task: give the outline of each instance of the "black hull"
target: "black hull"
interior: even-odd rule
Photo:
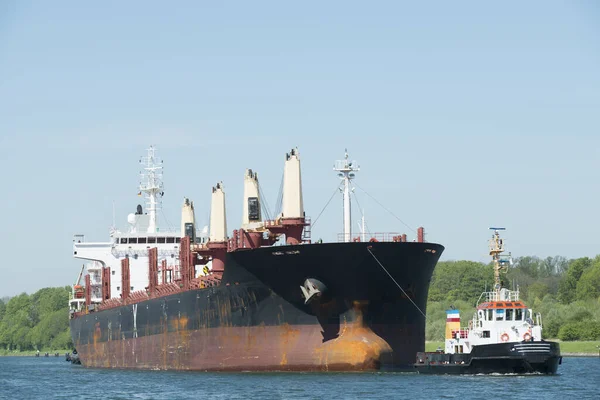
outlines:
[[[425,319],[413,302],[424,312],[432,272],[443,249],[441,245],[426,243],[343,243],[272,247],[228,253],[222,282],[219,286],[192,290],[75,317],[70,322],[73,341],[84,366],[116,368],[206,370],[373,370],[385,368],[411,369],[415,352],[424,350]],[[306,278],[314,278],[324,283],[328,290],[316,301],[306,306],[300,288]],[[405,291],[399,289],[376,262],[369,252],[368,247]]]
[[[417,362],[414,367],[420,374],[528,374],[532,373],[545,374],[556,374],[558,367],[562,361],[559,344],[554,342],[541,341],[537,342],[504,343],[475,346],[470,354],[417,353]]]

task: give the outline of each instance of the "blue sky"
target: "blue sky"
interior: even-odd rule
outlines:
[[[2,179],[0,245],[2,253],[0,296],[73,283],[81,265],[71,257],[72,234],[84,233],[89,240],[107,240],[114,200],[118,226],[125,228],[126,215],[136,209],[139,156],[153,143],[165,162],[165,191],[163,220],[177,227],[183,196],[193,198],[200,223],[208,221],[211,185],[222,179],[226,186],[229,230],[239,226],[244,168],[256,169],[272,208],[277,200],[285,152],[296,146],[300,147],[306,212],[315,219],[339,182],[331,167],[346,148],[362,167],[355,182],[411,227],[426,226],[427,239],[447,246],[443,258],[487,261],[488,226],[505,225],[507,244],[514,255],[581,257],[600,254],[598,202],[600,189],[600,5],[594,1],[471,2],[360,2],[344,1],[264,2],[138,1],[70,2],[6,1],[0,3],[0,173]],[[357,194],[371,231],[413,232],[358,189]],[[341,195],[325,211],[313,230],[313,237],[333,241],[342,230]]]

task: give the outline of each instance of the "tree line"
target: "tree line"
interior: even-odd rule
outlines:
[[[525,301],[526,305],[542,315],[543,332],[544,338],[557,338],[563,340],[600,340],[600,255],[593,258],[584,257],[570,260],[560,256],[543,258],[531,256],[517,258],[502,277],[506,287],[515,290],[519,287],[521,299]],[[434,272],[430,287],[427,310],[427,339],[435,341],[444,340],[445,318],[445,310],[452,306],[460,310],[464,325],[473,315],[476,303],[483,291],[491,291],[493,284],[493,265],[469,261],[444,261],[438,263]]]
[[[46,350],[71,349],[72,345],[69,330],[68,305],[70,286],[55,288],[47,288],[41,289],[31,295],[24,293],[9,299],[0,299],[0,349],[7,351]]]

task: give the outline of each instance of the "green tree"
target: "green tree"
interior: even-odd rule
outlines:
[[[514,264],[515,264],[514,268],[521,271],[526,275],[535,278],[545,276],[545,268],[543,267],[543,263],[538,257],[532,256],[526,256],[524,257],[519,257],[515,259]]]
[[[468,261],[445,261],[438,263],[433,275],[430,287],[429,297],[430,301],[449,301],[462,300],[467,301],[472,304],[477,300],[486,287],[489,289],[493,284],[493,270],[491,266],[476,262]]]
[[[582,273],[580,278],[576,286],[576,297],[578,300],[595,299],[600,296],[600,261],[597,257],[592,266],[588,268]]]
[[[558,293],[558,298],[561,303],[567,304],[575,300],[577,283],[584,271],[592,265],[592,260],[587,257],[582,257],[571,261],[565,275],[559,284]]]
[[[34,348],[41,349],[45,348],[52,349],[71,347],[69,333],[68,308],[69,288],[64,286],[59,288],[43,288],[30,296],[24,293],[11,299],[5,304],[1,301],[0,320],[0,346],[12,350],[29,350]]]
[[[550,291],[550,289],[547,284],[539,281],[531,284],[527,289],[527,295],[529,300],[532,301],[536,299],[543,299]]]
[[[24,349],[31,346],[27,339],[30,330],[33,326],[33,322],[31,316],[31,301],[28,295],[24,293],[10,299],[6,307],[5,314],[0,325],[0,343],[10,349]]]

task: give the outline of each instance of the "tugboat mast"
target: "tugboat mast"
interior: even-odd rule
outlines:
[[[146,198],[146,202],[148,207],[149,221],[147,232],[150,233],[157,233],[156,216],[157,212],[160,208],[161,203],[161,199],[164,194],[162,176],[162,161],[156,160],[155,147],[151,146],[147,150],[147,155],[141,158],[140,163],[145,171],[140,173],[140,178],[139,194],[144,193]]]
[[[505,230],[505,228],[493,227],[488,228],[494,231],[494,233],[490,242],[490,251],[489,253],[492,257],[494,265],[494,289],[499,299],[499,293],[502,288],[502,281],[500,277],[500,272],[505,272],[507,268],[506,264],[507,260],[502,258],[500,254],[504,252],[504,246],[503,239],[501,239],[498,231]]]
[[[343,192],[344,232],[344,242],[349,242],[352,240],[351,227],[351,201],[350,196],[351,190],[350,186],[351,180],[355,178],[355,171],[359,171],[360,168],[355,161],[349,161],[348,156],[347,149],[345,149],[345,160],[337,160],[334,166],[334,170],[339,172],[338,177],[343,180],[343,188],[339,189]]]

